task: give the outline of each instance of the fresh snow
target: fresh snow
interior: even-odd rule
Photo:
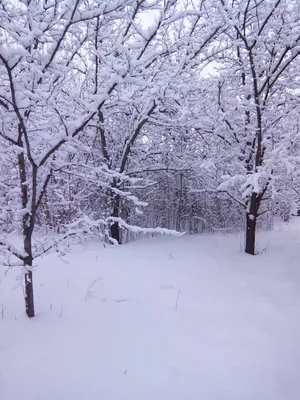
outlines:
[[[43,258],[35,273],[36,318],[30,320],[24,315],[21,289],[16,280],[19,270],[15,268],[4,276],[5,267],[1,267],[0,284],[0,311],[3,306],[3,319],[0,313],[0,400],[252,400],[300,400],[300,270],[299,259],[300,225],[296,219],[291,225],[282,225],[273,231],[259,234],[260,254],[254,257],[242,253],[242,235],[214,235],[171,237],[156,237],[117,247],[94,242],[73,246],[70,253],[60,258],[55,252]]]

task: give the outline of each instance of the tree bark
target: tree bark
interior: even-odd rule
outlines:
[[[249,211],[247,211],[246,218],[246,242],[245,251],[246,253],[251,255],[255,255],[255,246],[256,228],[257,214],[259,207],[259,200],[257,197],[256,193],[253,193],[250,200],[250,204]]]
[[[248,254],[255,255],[255,244],[256,224],[256,218],[254,217],[249,213],[247,213],[246,220],[246,243],[245,252]]]
[[[33,264],[32,247],[32,234],[33,228],[29,221],[31,220],[31,216],[27,213],[23,218],[23,225],[24,245],[24,249],[27,255],[24,259],[25,275],[24,277],[25,281],[25,310],[28,317],[31,318],[35,316],[34,309],[33,281],[32,264]]]
[[[34,304],[33,285],[33,275],[31,269],[32,265],[32,261],[25,264],[25,268],[27,268],[27,272],[25,274],[25,307],[26,313],[29,318],[31,318],[35,316]]]
[[[112,200],[112,212],[111,216],[115,218],[119,218],[120,212],[120,196],[118,195],[113,195]],[[112,239],[116,240],[118,244],[121,244],[121,238],[120,231],[120,227],[118,222],[114,222],[111,226],[110,228],[111,236]]]
[[[22,220],[22,226],[24,241],[24,250],[27,256],[23,259],[25,270],[25,310],[28,317],[30,318],[34,317],[34,307],[33,284],[32,261],[33,261],[32,250],[32,234],[34,225],[36,209],[31,209],[31,213],[27,212],[23,215]],[[23,211],[27,208],[29,200],[28,193],[28,189],[26,173],[26,165],[23,151],[18,156],[18,163],[20,180],[21,188],[21,198]],[[23,144],[21,140],[21,135],[20,133],[19,141],[19,145],[23,148]],[[33,171],[34,183],[36,186],[36,182],[35,175],[36,171]],[[35,198],[34,203],[35,205]]]

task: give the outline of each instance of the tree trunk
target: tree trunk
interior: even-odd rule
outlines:
[[[22,226],[24,241],[24,250],[26,253],[26,257],[23,259],[25,271],[25,310],[28,317],[30,318],[34,317],[34,307],[32,263],[33,259],[32,252],[32,234],[34,226],[35,220],[36,210],[35,205],[36,181],[36,168],[33,172],[33,202],[34,206],[31,210],[31,212],[27,212],[23,214],[22,221]],[[28,206],[29,197],[28,196],[28,190],[26,174],[26,165],[23,151],[18,156],[18,162],[20,178],[21,188],[21,195],[22,207],[24,211]],[[23,148],[23,144],[21,140],[21,132],[20,134],[19,145]]]
[[[24,260],[24,266],[26,270],[24,280],[25,278],[25,310],[28,317],[31,318],[35,316],[34,309],[34,304],[33,285],[33,281],[32,264],[33,260],[32,253],[32,232],[31,228],[25,225],[23,226],[24,240],[24,249],[28,256]]]
[[[248,254],[255,255],[255,244],[256,224],[256,217],[254,217],[249,213],[247,213],[246,220],[246,243],[245,252]]]
[[[117,244],[121,244],[120,241],[120,228],[118,222],[116,222],[112,224],[110,229],[111,231],[111,237],[119,243]]]
[[[114,195],[112,198],[112,212],[111,216],[117,218],[119,218],[120,210],[120,196],[118,195]],[[118,222],[114,222],[110,227],[111,237],[112,238],[117,241],[118,244],[121,244],[120,227]]]
[[[25,274],[25,308],[27,316],[30,318],[34,317],[35,314],[34,309],[34,305],[33,284],[33,276],[31,269],[32,265],[25,264],[25,268],[29,268]]]
[[[247,211],[246,218],[246,241],[245,252],[248,254],[255,255],[255,244],[256,228],[257,214],[259,206],[259,201],[257,197],[256,193],[253,193],[251,197],[250,204],[250,209],[248,213]]]

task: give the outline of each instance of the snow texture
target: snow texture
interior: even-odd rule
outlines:
[[[36,318],[30,320],[23,313],[20,306],[22,292],[15,279],[20,269],[14,268],[5,275],[3,266],[0,277],[0,399],[5,400],[141,400],[184,400],[299,400],[300,341],[300,281],[299,258],[300,224],[296,220],[290,225],[281,225],[274,232],[259,233],[260,253],[254,257],[244,254],[241,250],[243,238],[239,235],[219,235],[164,237],[143,240],[123,246],[107,246],[94,242],[74,246],[69,254],[59,258],[56,253],[45,256],[35,271]]]

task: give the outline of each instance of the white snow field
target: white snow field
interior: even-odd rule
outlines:
[[[167,237],[143,240],[117,247],[103,245],[95,242],[74,246],[72,251],[61,259],[54,253],[44,257],[35,273],[36,318],[29,320],[23,313],[22,289],[16,285],[17,268],[4,276],[4,266],[1,271],[0,307],[4,308],[3,319],[0,313],[0,400],[238,400],[300,400],[300,225],[297,220],[289,225],[282,225],[272,232],[260,233],[258,237],[260,254],[254,257],[243,254],[241,250],[241,235],[218,235]]]

